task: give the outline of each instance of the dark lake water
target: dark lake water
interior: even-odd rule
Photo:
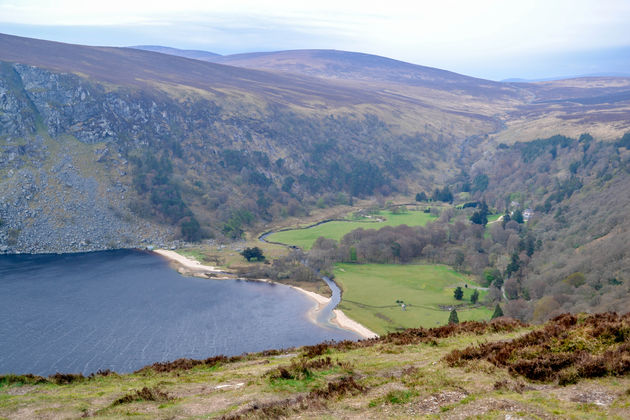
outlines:
[[[308,320],[307,313],[314,305],[306,296],[286,286],[235,280],[210,280],[182,276],[175,272],[162,257],[146,252],[127,250],[63,255],[22,255],[0,256],[0,373],[29,373],[48,375],[57,372],[88,373],[107,368],[119,372],[130,372],[157,361],[173,360],[180,357],[203,358],[221,354],[230,355],[318,343],[327,340],[357,339],[357,335],[326,324],[324,320],[317,325]]]

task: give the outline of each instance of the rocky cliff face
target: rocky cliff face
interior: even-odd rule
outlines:
[[[36,67],[18,64],[11,66],[17,75],[18,89],[22,88],[26,100],[16,101],[21,109],[31,109],[40,116],[48,134],[53,137],[63,134],[70,134],[82,142],[89,144],[112,141],[119,142],[123,133],[127,139],[142,140],[143,136],[151,135],[156,136],[168,135],[171,122],[164,108],[160,109],[155,102],[149,101],[137,94],[132,97],[132,93],[123,91],[105,92],[103,85],[88,84],[76,75],[53,73]],[[26,127],[32,130],[36,127]]]
[[[163,114],[155,104],[129,103],[128,99],[114,93],[106,93],[101,87],[89,85],[75,75],[57,74],[35,67],[4,63],[0,80],[0,252],[17,253],[70,252],[141,246],[150,244],[163,245],[173,239],[173,229],[139,218],[128,210],[129,197],[134,194],[130,187],[128,163],[120,153],[120,133],[124,133],[139,143],[148,131],[149,119],[154,122],[153,135],[169,125],[162,124]]]

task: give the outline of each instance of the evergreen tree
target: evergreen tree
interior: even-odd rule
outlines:
[[[470,221],[474,224],[485,226],[488,222],[486,214],[485,216],[481,211],[477,211],[473,213],[474,214],[470,217]]]
[[[493,319],[504,316],[504,314],[499,304],[497,304],[495,308],[494,312],[491,318],[492,319]]]
[[[483,200],[479,205],[479,211],[485,216],[489,215],[490,213],[489,209],[485,200]]]
[[[428,198],[425,192],[421,192],[416,194],[415,201],[419,201],[417,202],[423,201],[427,201],[428,199]]]
[[[516,209],[513,214],[512,219],[513,220],[520,224],[524,224],[524,220],[522,212],[520,209]]]
[[[507,265],[506,270],[506,275],[508,278],[512,275],[510,274],[517,272],[520,268],[521,261],[517,253],[514,253],[511,258],[511,262]]]
[[[447,202],[452,203],[453,201],[453,195],[450,190],[448,186],[447,186],[443,189],[442,194],[442,198],[440,199],[444,202]]]
[[[472,295],[471,296],[470,300],[472,304],[478,303],[477,302],[479,297],[479,293],[478,290],[475,289]]]
[[[450,202],[451,204],[453,200],[453,196],[448,186],[447,186],[443,188],[445,189],[440,190],[439,188],[436,188],[433,194],[432,199],[435,201]]]
[[[473,191],[478,191],[482,192],[486,190],[488,186],[489,182],[489,179],[487,175],[482,173],[476,176],[473,181],[473,185],[472,187]]]
[[[456,308],[453,308],[450,313],[448,321],[448,324],[458,324],[459,322],[458,315],[455,309]]]
[[[457,300],[462,300],[463,296],[463,291],[461,287],[459,285],[454,291],[454,298]]]
[[[487,204],[484,199],[479,205],[479,210],[474,213],[470,218],[472,223],[477,224],[484,226],[488,223],[487,217],[490,213]]]

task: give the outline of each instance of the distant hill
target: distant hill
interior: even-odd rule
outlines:
[[[250,53],[224,56],[212,58],[213,62],[248,68],[281,71],[320,77],[360,81],[395,83],[407,85],[429,87],[433,89],[455,90],[480,95],[495,95],[507,88],[496,82],[471,77],[444,70],[412,64],[384,57],[368,54],[334,50],[291,50],[287,51]]]
[[[593,73],[585,74],[548,77],[530,79],[518,78],[508,78],[501,80],[501,82],[512,83],[527,83],[532,82],[553,81],[570,79],[583,78],[592,78],[596,77],[600,78],[602,77],[607,78],[611,77],[618,78],[616,77],[626,78],[630,78],[630,73],[612,72],[605,72],[603,73]]]
[[[199,60],[212,61],[213,58],[220,57],[220,54],[199,50],[185,50],[168,47],[151,45],[140,45],[138,46],[131,46],[130,48],[161,53],[166,54],[188,58]]]
[[[332,102],[355,103],[363,100],[374,101],[374,97],[365,98],[365,94],[339,86],[333,86],[294,75],[281,75],[273,73],[233,67],[175,56],[130,48],[92,47],[18,37],[0,34],[0,60],[42,67],[50,70],[84,75],[96,82],[105,82],[115,85],[148,88],[164,83],[174,86],[189,87],[215,93],[217,89],[239,89],[252,93],[271,96],[276,100],[294,103],[299,100],[297,96],[318,97]]]

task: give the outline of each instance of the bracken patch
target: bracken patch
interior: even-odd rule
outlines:
[[[49,381],[55,384],[60,385],[64,385],[72,383],[77,382],[85,381],[87,378],[81,374],[68,374],[56,373],[56,374],[49,376]]]
[[[262,403],[255,402],[250,406],[235,413],[221,417],[222,420],[237,420],[255,418],[279,418],[288,416],[309,409],[317,409],[326,407],[326,401],[335,398],[339,398],[348,395],[356,395],[360,393],[365,392],[367,388],[357,383],[353,377],[349,376],[328,383],[324,388],[311,391],[308,394],[281,400]]]
[[[484,359],[500,367],[506,367],[511,374],[524,376],[529,379],[543,382],[557,380],[562,385],[576,382],[581,378],[590,378],[611,375],[624,375],[630,372],[630,318],[628,314],[621,316],[614,313],[604,313],[581,316],[563,314],[549,321],[542,329],[534,331],[511,341],[480,344],[460,350],[454,350],[445,357],[445,361],[451,366],[458,366],[473,360]]]
[[[144,387],[140,390],[137,390],[131,393],[127,394],[113,402],[111,406],[115,406],[134,402],[143,401],[149,401],[162,402],[172,400],[172,398],[165,392],[156,387],[152,388]]]
[[[303,359],[293,360],[289,366],[280,366],[269,372],[270,379],[304,379],[312,376],[314,372],[337,367],[345,369],[350,369],[350,365],[339,361],[333,362],[329,356],[325,358],[311,360]]]
[[[236,356],[228,357],[222,355],[200,360],[183,358],[168,362],[158,362],[148,366],[146,366],[134,373],[145,373],[152,371],[159,373],[169,372],[181,370],[189,370],[198,366],[209,367],[213,367],[221,364],[230,363],[242,360],[243,356]]]
[[[48,383],[49,382],[46,378],[39,376],[31,374],[21,375],[8,374],[6,375],[0,375],[0,389],[4,386],[17,385],[32,385],[44,383]]]

